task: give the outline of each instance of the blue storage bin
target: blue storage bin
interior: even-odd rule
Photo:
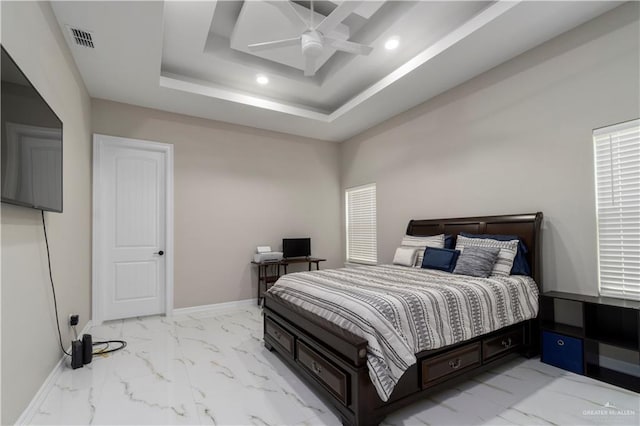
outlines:
[[[583,340],[547,331],[543,331],[542,335],[542,362],[579,374],[584,374],[583,363]]]

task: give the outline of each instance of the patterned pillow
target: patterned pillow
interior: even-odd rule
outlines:
[[[518,239],[519,241],[517,252],[510,274],[513,275],[524,275],[531,276],[531,270],[526,255],[528,251],[527,247],[523,239],[515,235],[493,234],[470,234],[472,233],[461,232],[459,235],[470,238],[477,238],[492,239],[502,241],[508,241]],[[445,247],[447,247],[447,241],[445,236]]]
[[[426,247],[444,248],[444,234],[441,234],[433,236],[415,236],[405,235],[402,240],[401,245],[407,247],[412,247],[417,249],[417,256],[416,261],[414,264],[415,267],[421,267],[422,265],[423,258]]]
[[[457,240],[456,249],[464,252],[464,247],[485,247],[498,248],[499,252],[497,260],[490,275],[509,276],[513,265],[514,259],[516,255],[518,246],[518,240],[502,241],[491,239],[469,238],[459,235]]]
[[[481,247],[467,246],[461,254],[457,261],[456,267],[453,271],[454,274],[466,275],[485,278],[490,276],[495,263],[496,263],[500,249],[496,247]]]
[[[417,253],[417,249],[412,247],[397,247],[393,260],[393,264],[404,266],[408,266],[411,267],[415,265]]]

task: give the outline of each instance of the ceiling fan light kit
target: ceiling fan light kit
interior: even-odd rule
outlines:
[[[315,58],[321,55],[323,48],[323,43],[322,36],[316,30],[312,30],[302,34],[301,38],[302,56],[310,56]]]
[[[327,36],[351,14],[363,1],[344,1],[338,6],[315,27],[314,22],[314,12],[313,1],[311,1],[310,18],[308,22],[300,16],[290,1],[268,1],[268,3],[278,8],[284,16],[297,26],[302,22],[307,29],[299,37],[258,43],[247,45],[250,51],[259,51],[297,45],[301,46],[301,53],[305,60],[304,76],[314,76],[316,60],[327,46],[336,50],[358,55],[367,55],[372,51],[372,47]]]

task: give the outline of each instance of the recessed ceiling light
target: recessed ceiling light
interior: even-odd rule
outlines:
[[[396,49],[399,45],[399,39],[395,37],[388,39],[385,43],[385,48],[388,50],[392,50]]]
[[[260,74],[256,76],[256,81],[258,84],[265,85],[269,83],[269,80],[267,76]]]

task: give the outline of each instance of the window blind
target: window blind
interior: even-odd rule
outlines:
[[[376,204],[376,184],[370,184],[353,188],[347,189],[345,197],[346,213],[347,261],[356,263],[377,264],[377,247]]]
[[[595,130],[593,134],[595,154],[596,199],[597,213],[599,268],[599,286],[601,295],[630,299],[640,300],[640,119]]]

